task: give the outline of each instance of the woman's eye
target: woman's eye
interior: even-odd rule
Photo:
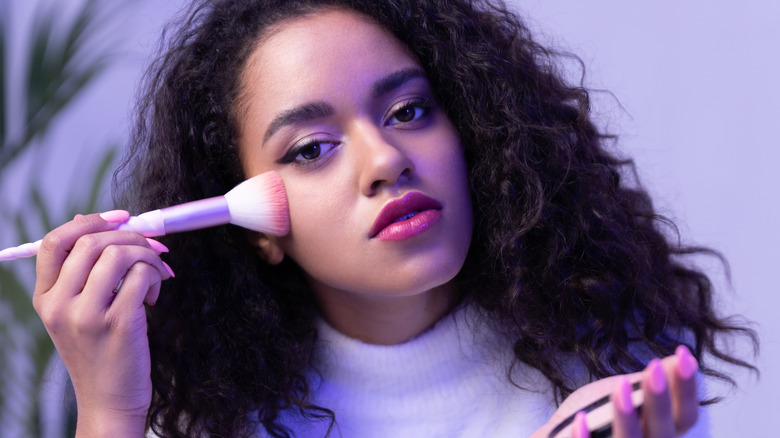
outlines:
[[[408,122],[413,120],[422,115],[424,109],[420,108],[406,107],[398,111],[395,115],[394,118],[400,122]]]
[[[315,140],[291,149],[278,161],[281,163],[287,163],[308,164],[314,162],[330,153],[338,144],[338,142],[324,141],[317,141]]]
[[[300,159],[305,160],[310,160],[318,158],[322,152],[323,148],[322,144],[316,143],[318,144],[313,144],[308,146],[301,150],[296,158],[300,157]]]
[[[417,101],[409,102],[405,104],[393,112],[391,116],[386,123],[387,126],[394,126],[400,124],[404,124],[416,121],[427,115],[430,111],[433,105],[429,100],[418,100]]]

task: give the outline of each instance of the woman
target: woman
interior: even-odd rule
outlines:
[[[35,304],[72,377],[79,407],[79,434],[141,435],[147,426],[160,436],[284,434],[430,436],[542,436],[587,400],[613,394],[616,436],[674,436],[691,428],[697,419],[695,370],[716,376],[704,355],[749,367],[716,347],[717,337],[745,330],[714,316],[708,278],[680,261],[691,249],[669,244],[645,191],[620,181],[630,164],[605,152],[603,136],[588,118],[587,92],[565,84],[555,70],[553,54],[535,43],[517,16],[492,3],[452,2],[223,1],[199,2],[174,35],[149,76],[134,140],[120,183],[121,203],[138,212],[224,193],[245,178],[274,169],[283,177],[290,206],[291,233],[279,238],[229,227],[165,237],[166,247],[131,233],[110,231],[128,215],[121,211],[79,218],[47,235],[39,255]],[[583,387],[553,412],[555,404],[589,381],[640,370],[645,402],[641,419],[631,404],[629,378],[608,378]],[[170,246],[172,271],[158,256]],[[586,436],[582,415],[575,422],[577,436]]]

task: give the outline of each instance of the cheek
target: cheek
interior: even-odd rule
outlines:
[[[468,171],[463,151],[458,142],[457,148],[451,149],[447,159],[441,161],[446,164],[439,166],[439,179],[446,184],[451,192],[457,217],[457,226],[462,234],[466,242],[466,246],[470,245],[472,230],[473,232],[473,214],[468,176]]]
[[[459,158],[452,163],[451,171],[448,180],[454,190],[457,190],[456,202],[457,228],[460,235],[459,239],[460,245],[466,252],[471,243],[471,238],[473,230],[473,211],[465,161],[461,155]]]
[[[300,264],[306,264],[306,260],[319,259],[329,256],[329,252],[346,238],[345,232],[349,218],[347,214],[350,208],[344,197],[332,190],[327,189],[333,185],[326,183],[322,183],[299,187],[293,187],[287,190],[290,209],[291,232],[279,241],[281,247],[287,255],[291,257]]]
[[[463,149],[454,130],[448,131],[438,139],[441,147],[431,152],[425,159],[426,167],[417,169],[422,173],[426,174],[431,181],[440,186],[440,190],[446,191],[449,195],[450,199],[463,214],[472,217],[470,189],[468,178],[468,170]]]

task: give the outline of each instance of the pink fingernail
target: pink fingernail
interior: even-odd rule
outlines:
[[[678,363],[676,369],[678,376],[685,380],[690,379],[696,372],[698,368],[698,363],[695,357],[691,353],[689,349],[683,345],[681,345],[676,348],[675,354],[678,359]]]
[[[631,397],[632,389],[631,384],[627,377],[623,376],[620,379],[617,393],[614,402],[620,413],[627,415],[631,414],[633,411],[633,405]]]
[[[589,438],[590,435],[587,424],[586,415],[584,411],[578,411],[575,415],[572,427],[573,437],[580,438]]]
[[[146,239],[152,249],[159,253],[165,253],[169,252],[169,250],[165,245],[160,242],[153,239],[147,238]]]
[[[100,217],[107,222],[112,223],[119,223],[129,218],[130,214],[124,210],[112,210],[99,214]]]
[[[653,393],[657,395],[663,394],[666,391],[667,385],[665,372],[662,365],[661,360],[656,358],[651,361],[647,368],[649,390]]]
[[[169,265],[163,261],[162,263],[169,273],[171,277],[175,277],[175,275],[173,271]]]

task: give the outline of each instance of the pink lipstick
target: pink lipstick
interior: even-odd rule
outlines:
[[[369,237],[381,240],[390,241],[405,240],[425,231],[438,222],[441,217],[441,211],[442,205],[437,201],[419,192],[409,192],[401,198],[392,200],[385,205],[380,212],[370,230]]]

